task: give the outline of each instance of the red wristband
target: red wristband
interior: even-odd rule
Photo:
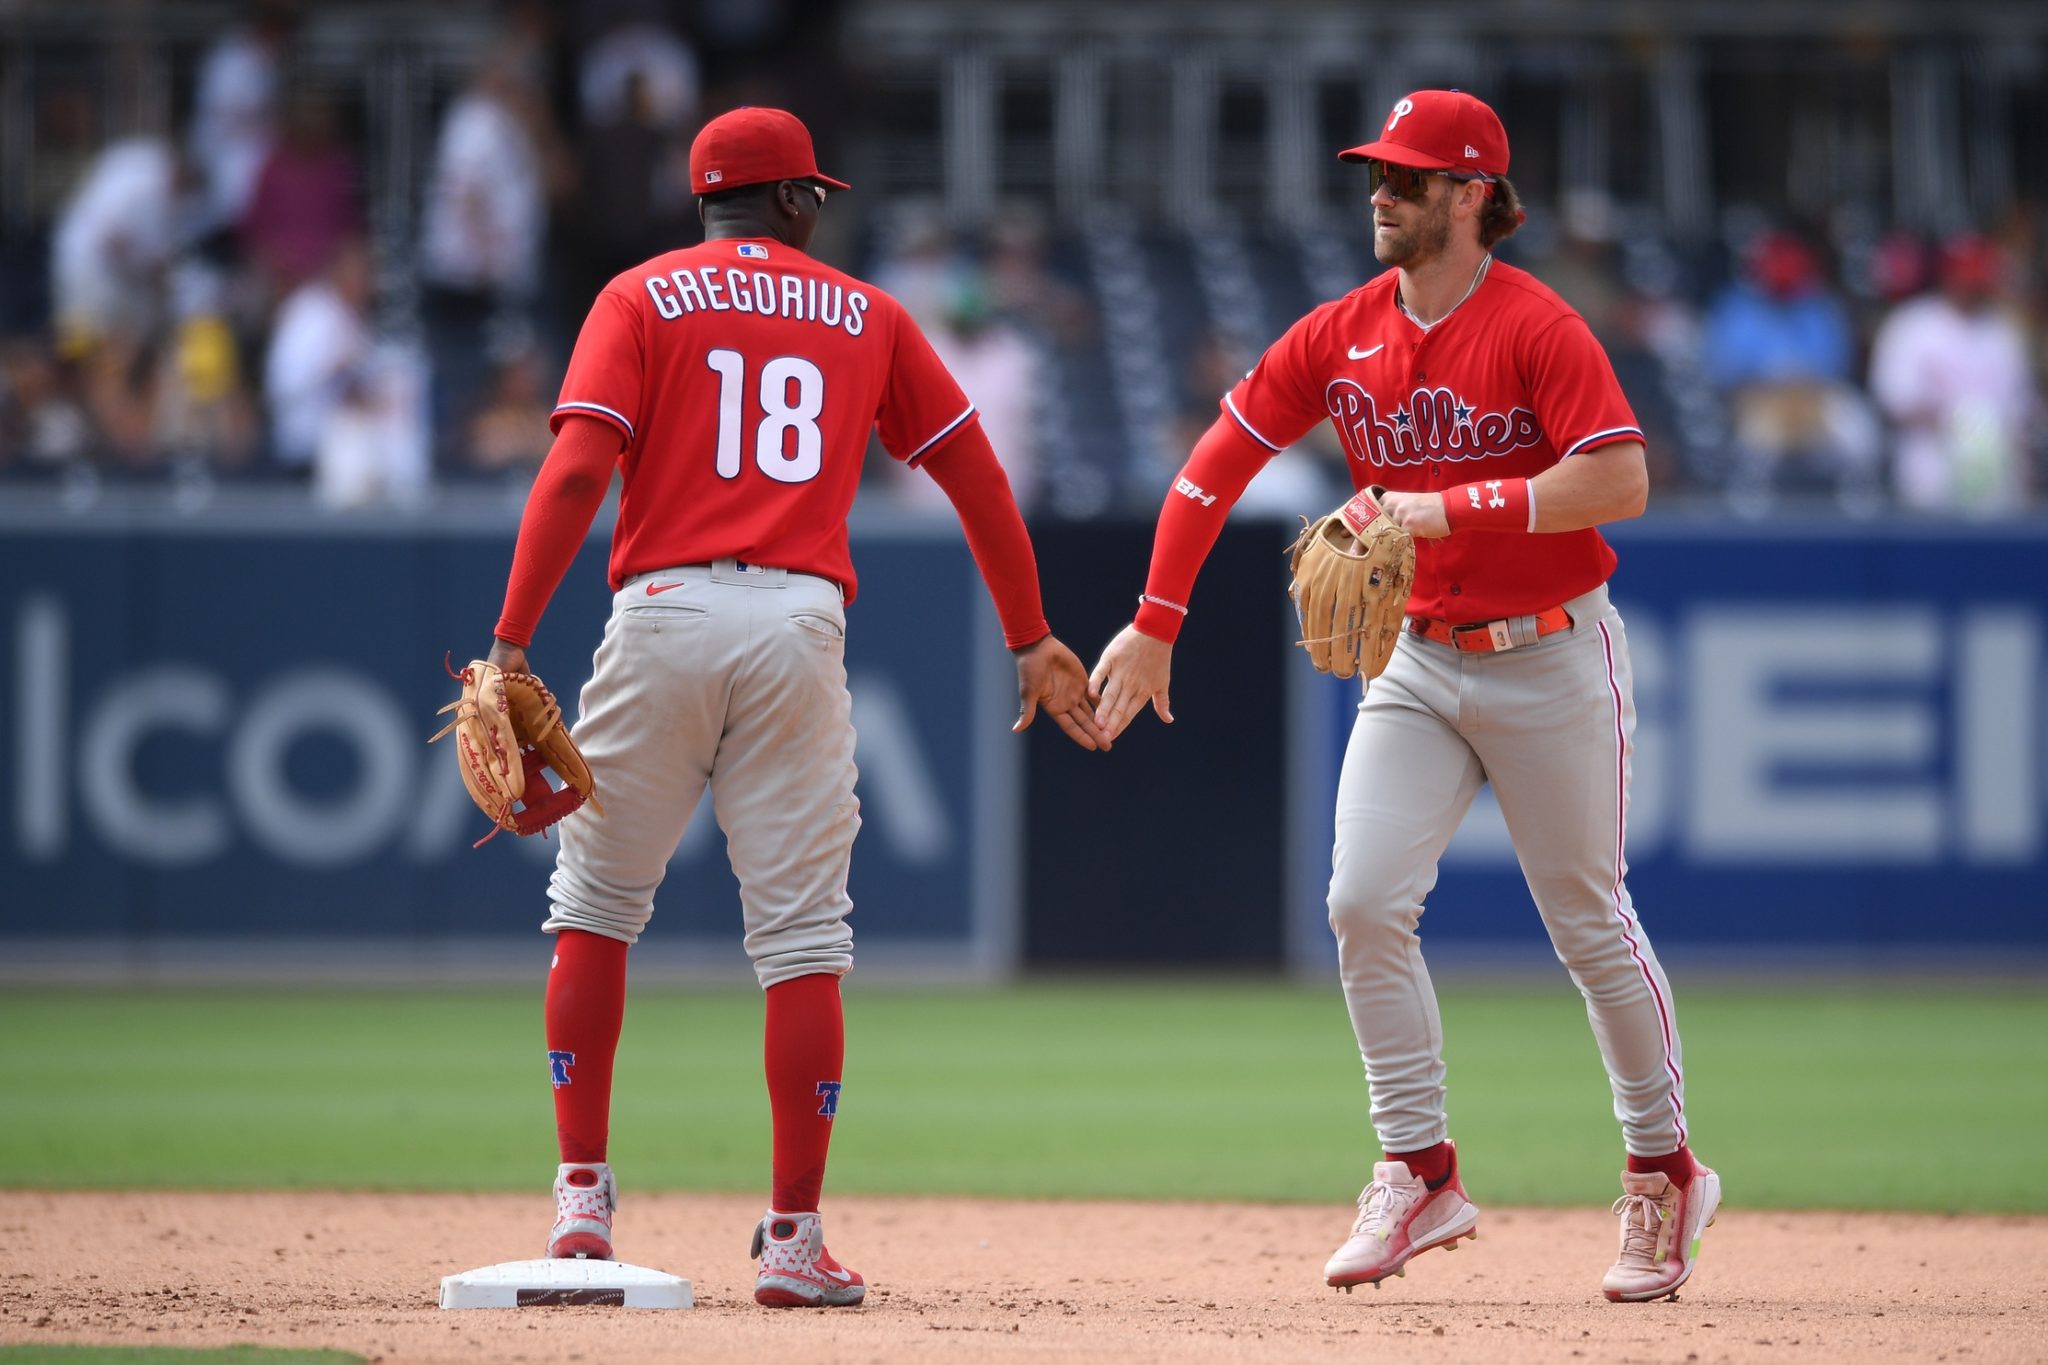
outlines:
[[[1525,532],[1533,530],[1534,502],[1527,478],[1478,481],[1452,487],[1443,493],[1445,517],[1450,531],[1481,530]]]

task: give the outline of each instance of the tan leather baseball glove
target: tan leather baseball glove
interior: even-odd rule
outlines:
[[[1368,681],[1383,672],[1398,641],[1415,572],[1415,552],[1412,536],[1381,514],[1380,500],[1386,491],[1376,485],[1357,494],[1349,503],[1305,527],[1290,549],[1291,593],[1299,615],[1304,645],[1315,669],[1346,679],[1363,672]]]
[[[436,714],[456,713],[451,721],[428,740],[432,743],[453,734],[464,787],[495,828],[476,843],[480,846],[502,829],[523,835],[540,832],[587,802],[602,816],[590,768],[562,722],[558,701],[544,683],[532,673],[506,672],[483,660],[474,660],[459,674],[450,673],[463,684],[462,695]],[[566,783],[559,789],[550,784],[544,770],[552,768]]]

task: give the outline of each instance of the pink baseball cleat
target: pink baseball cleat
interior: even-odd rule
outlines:
[[[565,1163],[559,1167],[554,1189],[557,1216],[549,1236],[546,1255],[551,1259],[577,1258],[609,1261],[613,1256],[611,1233],[617,1197],[616,1184],[607,1163]]]
[[[865,1282],[859,1274],[839,1264],[825,1247],[819,1213],[781,1213],[770,1210],[755,1228],[750,1254],[761,1262],[754,1294],[756,1302],[771,1307],[849,1306],[859,1304],[865,1296]]]
[[[1695,1268],[1702,1231],[1713,1223],[1720,1201],[1720,1183],[1717,1173],[1696,1162],[1692,1180],[1681,1188],[1660,1172],[1621,1174],[1624,1192],[1611,1209],[1621,1220],[1620,1256],[1604,1277],[1603,1293],[1615,1302],[1645,1302],[1673,1295]]]
[[[1467,1198],[1454,1159],[1449,1177],[1433,1190],[1401,1161],[1376,1162],[1373,1180],[1359,1196],[1359,1212],[1349,1238],[1324,1267],[1327,1284],[1348,1290],[1359,1284],[1377,1284],[1385,1278],[1405,1274],[1405,1264],[1416,1254],[1438,1247],[1454,1250],[1460,1238],[1475,1238],[1479,1211]]]

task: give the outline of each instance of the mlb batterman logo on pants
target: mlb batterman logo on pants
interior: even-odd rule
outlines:
[[[806,254],[828,196],[851,187],[819,171],[808,129],[785,110],[743,107],[711,120],[694,140],[689,163],[707,239],[623,272],[600,291],[579,334],[551,423],[557,438],[528,497],[488,667],[522,674],[538,621],[589,529],[616,469],[625,481],[608,567],[614,603],[573,734],[608,802],[603,819],[589,806],[563,818],[544,931],[556,937],[544,1018],[559,1158],[547,1258],[606,1262],[614,1255],[618,1187],[607,1154],[614,1059],[622,1026],[628,952],[651,920],[654,892],[700,799],[713,795],[740,891],[747,949],[766,995],[765,1054],[773,1143],[770,1206],[752,1230],[757,1302],[771,1306],[851,1306],[863,1301],[866,1281],[827,1251],[819,1208],[831,1133],[841,1110],[844,1039],[839,979],[853,967],[847,876],[859,818],[843,642],[858,586],[845,525],[872,434],[890,456],[927,471],[955,505],[1017,664],[1020,732],[1042,711],[1083,749],[1109,747],[1095,720],[1082,664],[1045,623],[1031,543],[1002,469],[969,402],[908,313],[889,295]]]
[[[1401,1275],[1414,1255],[1476,1236],[1481,1211],[1467,1196],[1445,1110],[1446,1077],[1436,999],[1414,930],[1442,852],[1482,784],[1491,782],[1546,929],[1584,997],[1621,1121],[1625,1166],[1615,1204],[1620,1247],[1600,1286],[1608,1300],[1637,1302],[1671,1296],[1687,1281],[1720,1201],[1719,1177],[1690,1153],[1681,1048],[1671,990],[1629,896],[1623,865],[1634,714],[1627,636],[1605,588],[1617,560],[1596,527],[1641,513],[1648,489],[1643,437],[1604,353],[1576,312],[1531,275],[1495,260],[1489,249],[1521,224],[1504,127],[1486,103],[1460,91],[1418,90],[1395,102],[1376,140],[1338,153],[1367,170],[1374,256],[1391,270],[1296,321],[1228,395],[1164,500],[1149,575],[1134,618],[1093,669],[1100,725],[1113,740],[1147,703],[1169,723],[1171,657],[1203,558],[1238,494],[1269,458],[1328,417],[1344,447],[1355,487],[1384,487],[1375,513],[1414,538],[1415,569],[1397,642],[1375,680],[1371,653],[1340,608],[1303,621],[1304,636],[1368,678],[1340,774],[1329,909],[1380,1148],[1348,1236],[1324,1267],[1327,1284],[1347,1289]]]

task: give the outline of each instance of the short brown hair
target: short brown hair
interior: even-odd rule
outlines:
[[[1492,183],[1492,191],[1479,217],[1480,244],[1484,247],[1489,248],[1516,232],[1523,222],[1524,216],[1516,190],[1506,176],[1496,176]]]

